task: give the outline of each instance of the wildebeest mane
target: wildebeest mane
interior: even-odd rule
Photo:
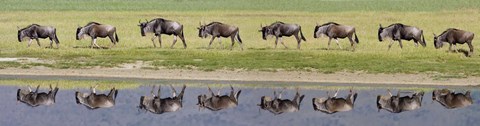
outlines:
[[[220,22],[212,22],[204,26],[209,26],[215,24],[224,24]]]
[[[20,31],[22,31],[26,29],[30,28],[34,26],[39,27],[41,25],[36,24],[32,24],[24,28],[20,29]]]
[[[447,33],[448,32],[453,30],[454,31],[459,30],[455,28],[448,28],[448,29],[444,31],[440,34],[437,36],[441,36]]]
[[[334,22],[330,22],[320,25],[320,27],[323,26],[330,25],[331,24],[336,25],[340,25],[338,23]]]
[[[102,25],[100,23],[96,22],[92,22],[94,21],[88,23],[84,26],[88,26],[93,24],[98,25]]]

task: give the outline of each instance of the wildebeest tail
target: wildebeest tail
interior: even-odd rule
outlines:
[[[118,37],[117,32],[115,32],[115,37],[117,44],[119,42],[119,38]]]
[[[55,98],[57,93],[59,89],[58,87],[54,87],[56,88],[51,92],[49,97],[54,100],[53,101],[55,104]]]
[[[355,41],[358,45],[359,41],[358,38],[356,34],[356,31],[354,34],[355,37]]]
[[[239,42],[242,43],[242,41],[240,37],[240,34],[238,33],[240,33],[238,29],[237,31],[237,35],[236,36]]]
[[[181,35],[179,35],[183,38],[184,38],[184,34],[183,25],[181,25],[182,29],[181,27]]]
[[[302,31],[300,26],[299,29],[301,37],[302,40],[307,41],[302,32]]]
[[[422,32],[422,40],[425,44],[426,46],[425,36],[424,38],[423,29]]]
[[[54,29],[54,39],[57,44],[60,43],[58,37],[57,36],[56,29]]]
[[[182,100],[183,100],[183,96],[186,88],[186,85],[183,85],[182,89],[179,95],[177,96]]]
[[[300,95],[300,98],[298,102],[298,110],[300,110],[301,103],[303,100],[305,96],[306,95],[302,95],[301,97]]]

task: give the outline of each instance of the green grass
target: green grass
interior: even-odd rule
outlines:
[[[468,9],[477,9],[480,5],[480,1],[476,0],[463,0],[459,1],[445,0],[300,0],[296,1],[286,0],[24,0],[20,1],[16,0],[2,0],[0,6],[0,10],[5,11],[68,11],[72,10],[77,11],[221,11],[225,10],[232,11],[246,10],[259,11],[297,11],[320,12],[356,11],[434,11],[445,10]]]
[[[350,1],[343,0],[319,1],[308,0],[292,2],[287,0],[265,1],[252,0],[240,1],[227,0],[223,1],[208,0],[204,1],[183,1],[179,0],[153,1],[146,0],[140,1],[124,1],[120,0],[100,1],[53,0],[41,1],[32,0],[22,1],[5,0],[0,2],[0,57],[25,57],[38,58],[55,61],[53,64],[33,63],[0,62],[0,68],[16,67],[21,68],[30,68],[36,66],[43,66],[62,69],[75,68],[89,68],[97,66],[106,67],[116,67],[124,63],[132,63],[136,61],[152,61],[152,65],[141,69],[157,69],[161,67],[212,71],[220,69],[233,70],[238,69],[268,71],[274,72],[279,70],[312,71],[327,73],[343,72],[390,73],[418,73],[454,75],[459,74],[466,76],[480,76],[480,57],[476,49],[474,57],[468,58],[459,53],[447,53],[446,48],[435,50],[432,41],[434,33],[439,33],[448,28],[453,27],[462,29],[476,33],[480,33],[480,28],[476,23],[480,18],[480,1],[472,0],[461,1],[431,0],[416,1],[408,0],[401,1],[392,0]],[[159,17],[178,21],[184,25],[188,49],[184,50],[180,42],[172,49],[167,49],[170,45],[173,37],[163,35],[163,48],[152,48],[151,34],[146,37],[141,37],[137,23],[139,19],[149,19]],[[397,42],[391,50],[387,51],[388,42],[379,43],[376,34],[379,23],[386,25],[398,22],[416,26],[424,30],[427,43],[427,48],[415,48],[412,42],[404,41],[404,49],[400,49]],[[222,39],[223,45],[228,49],[222,49],[216,40],[212,46],[212,50],[206,50],[209,39],[200,39],[196,28],[200,21],[208,22],[213,21],[219,21],[239,27],[246,51],[240,51],[237,44],[232,51],[228,51],[229,39]],[[120,42],[115,49],[89,49],[90,39],[75,41],[75,30],[78,25],[83,25],[90,21],[95,21],[116,26]],[[325,50],[327,44],[327,38],[314,39],[312,33],[316,22],[322,23],[332,21],[344,24],[355,26],[360,42],[356,52],[346,51],[350,49],[348,40],[340,40],[341,46],[347,50],[339,50],[337,45],[333,42],[330,50]],[[284,38],[285,43],[292,49],[285,50],[280,44],[278,49],[273,49],[274,39],[270,37],[268,41],[261,40],[261,35],[258,31],[260,24],[270,23],[275,21],[282,21],[300,24],[308,42],[302,43],[302,50],[293,49],[296,45],[294,38]],[[55,26],[61,43],[60,49],[51,49],[43,48],[49,44],[48,40],[40,40],[42,44],[41,49],[34,43],[30,48],[26,48],[26,42],[18,43],[16,26],[24,27],[32,23]],[[99,45],[106,46],[110,44],[109,39],[98,39]],[[478,48],[480,44],[474,39],[474,46]],[[460,45],[459,48],[468,49],[467,45]]]

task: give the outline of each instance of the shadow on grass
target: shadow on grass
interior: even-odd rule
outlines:
[[[75,46],[72,48],[81,48],[88,49],[92,47],[90,46]],[[98,47],[93,47],[93,49],[110,49],[110,48],[105,46],[102,46]]]

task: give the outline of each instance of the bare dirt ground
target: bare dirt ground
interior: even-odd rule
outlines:
[[[480,84],[480,77],[455,78],[441,79],[436,79],[430,75],[424,74],[378,74],[356,73],[339,72],[337,73],[327,74],[315,72],[306,72],[286,71],[274,72],[252,71],[240,71],[218,70],[210,72],[195,70],[171,69],[148,70],[144,69],[128,67],[118,68],[102,68],[80,69],[55,69],[43,67],[35,67],[28,69],[10,68],[4,69],[0,69],[0,76],[5,75],[32,75],[55,76],[67,76],[90,77],[138,78],[141,79],[171,79],[194,80],[210,80],[229,81],[233,80],[238,81],[265,81],[296,82],[307,82],[330,83],[364,84],[400,84],[423,85],[444,85],[467,86],[475,86]]]

